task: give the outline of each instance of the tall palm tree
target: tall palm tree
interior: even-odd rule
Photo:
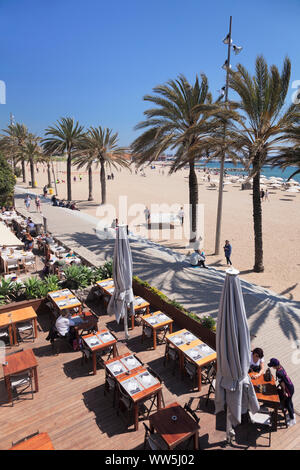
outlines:
[[[32,188],[36,187],[35,184],[35,167],[34,169],[35,164],[39,161],[43,161],[43,156],[42,151],[39,145],[39,143],[40,139],[37,137],[31,134],[28,139],[25,143],[22,148],[22,152],[24,160],[29,162],[30,166],[31,180],[31,184]]]
[[[118,145],[118,133],[113,134],[111,129],[105,129],[100,126],[96,128],[91,127],[86,134],[82,142],[81,148],[78,149],[75,163],[78,168],[87,167],[89,171],[90,196],[92,197],[92,173],[91,168],[93,160],[97,160],[97,164],[100,165],[101,200],[101,204],[106,204],[106,167],[110,169],[111,167],[116,168],[119,166],[128,168],[128,162],[125,157],[126,148],[120,147]]]
[[[230,71],[229,85],[239,96],[240,100],[239,104],[241,115],[245,118],[244,122],[240,121],[240,125],[233,133],[233,144],[244,156],[246,165],[250,176],[253,180],[253,212],[255,247],[255,253],[254,272],[264,272],[263,257],[262,212],[260,193],[260,179],[261,169],[265,162],[281,148],[282,143],[287,142],[288,131],[297,119],[296,105],[291,105],[286,109],[284,107],[289,85],[291,70],[291,64],[289,58],[285,59],[281,75],[274,64],[269,69],[265,60],[261,55],[256,58],[255,74],[253,78],[249,73],[240,63],[237,67],[237,71]]]
[[[70,202],[72,198],[71,167],[72,163],[73,153],[79,148],[83,138],[84,137],[83,126],[79,125],[79,122],[74,122],[73,118],[66,117],[57,122],[56,125],[48,127],[45,132],[45,136],[47,136],[43,141],[43,146],[45,153],[54,155],[56,154],[63,155],[66,151],[67,155],[67,198]]]
[[[8,153],[9,157],[13,159],[13,167],[15,166],[17,158],[21,162],[22,170],[23,182],[26,183],[25,166],[25,161],[23,157],[22,152],[23,146],[28,138],[29,133],[27,128],[24,124],[18,123],[14,123],[16,124],[11,124],[5,129],[2,131],[5,133],[2,137],[0,146],[4,151]]]
[[[147,129],[131,145],[133,157],[139,166],[157,159],[168,149],[175,150],[175,159],[170,168],[170,173],[175,172],[189,164],[189,199],[191,210],[190,242],[195,241],[197,234],[197,219],[198,187],[197,176],[195,170],[195,161],[207,151],[208,139],[213,129],[219,125],[211,116],[211,112],[217,107],[211,104],[212,98],[209,90],[207,77],[202,73],[200,82],[197,75],[194,85],[190,85],[187,79],[181,74],[176,80],[170,80],[165,84],[153,88],[154,95],[144,95],[144,100],[153,103],[156,107],[145,111],[146,120],[136,125],[136,129]]]

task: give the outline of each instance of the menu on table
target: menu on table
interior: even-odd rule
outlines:
[[[168,339],[177,346],[181,346],[185,344],[187,344],[193,341],[198,339],[196,336],[191,333],[187,331],[187,332],[182,333],[177,335],[175,335]]]
[[[156,378],[151,374],[147,371],[145,371],[136,376],[136,378],[145,388],[149,388],[158,383],[159,383],[158,379]]]
[[[210,355],[215,353],[215,351],[205,344],[201,344],[185,351],[185,354],[191,358],[192,360],[197,361],[206,357]]]
[[[107,369],[115,376],[117,376],[121,374],[126,372],[126,369],[122,363],[118,360],[106,365]]]
[[[142,365],[142,364],[134,355],[130,355],[130,356],[125,357],[121,359],[121,362],[125,365],[128,370],[131,370]]]

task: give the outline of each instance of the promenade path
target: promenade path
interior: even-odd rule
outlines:
[[[130,242],[134,267],[134,274],[154,286],[189,310],[199,315],[210,315],[217,319],[218,307],[225,276],[225,267],[223,272],[212,268],[208,269],[192,268],[184,256],[149,241],[130,237]],[[249,327],[252,335],[257,335],[252,342],[252,347],[260,347],[264,350],[266,363],[272,357],[278,358],[281,362],[294,382],[295,387],[294,404],[296,412],[300,414],[300,302],[290,300],[271,291],[244,281],[241,275],[241,281]],[[49,200],[42,199],[42,213],[47,219],[48,230],[55,236],[95,265],[101,265],[107,259],[113,256],[114,239],[106,239],[103,230],[97,230],[98,219],[84,213],[51,206]],[[24,207],[24,189],[16,188],[15,203],[17,208],[28,214]],[[35,213],[34,200],[31,208],[32,214],[36,217],[42,217]],[[280,276],[280,267],[278,267],[278,276]]]

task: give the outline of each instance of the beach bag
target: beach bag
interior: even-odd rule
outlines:
[[[272,380],[272,376],[270,368],[267,368],[267,369],[264,375],[264,379],[266,382],[270,382]]]

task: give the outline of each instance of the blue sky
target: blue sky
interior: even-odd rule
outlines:
[[[230,0],[203,1],[199,0],[110,0],[0,0],[0,56],[1,60],[0,77],[6,84],[6,104],[0,104],[0,129],[8,126],[10,111],[15,115],[15,121],[25,123],[30,130],[42,136],[45,128],[63,116],[71,116],[87,127],[91,125],[109,127],[118,132],[121,145],[128,145],[138,135],[134,127],[142,118],[147,105],[143,100],[144,95],[151,92],[153,87],[183,73],[192,82],[197,74],[204,72],[208,77],[211,92],[217,97],[217,92],[225,83],[225,73],[221,67],[226,58],[227,50],[222,40],[228,32],[229,16],[233,15],[232,32],[233,42],[244,47],[240,55],[232,58],[232,67],[239,61],[253,73],[255,59],[258,54],[263,54],[269,64],[275,63],[281,69],[284,58],[288,54],[292,63],[292,80],[300,80],[299,45],[298,35],[300,16],[300,0],[270,0],[245,2]],[[294,91],[290,88],[289,100]]]

